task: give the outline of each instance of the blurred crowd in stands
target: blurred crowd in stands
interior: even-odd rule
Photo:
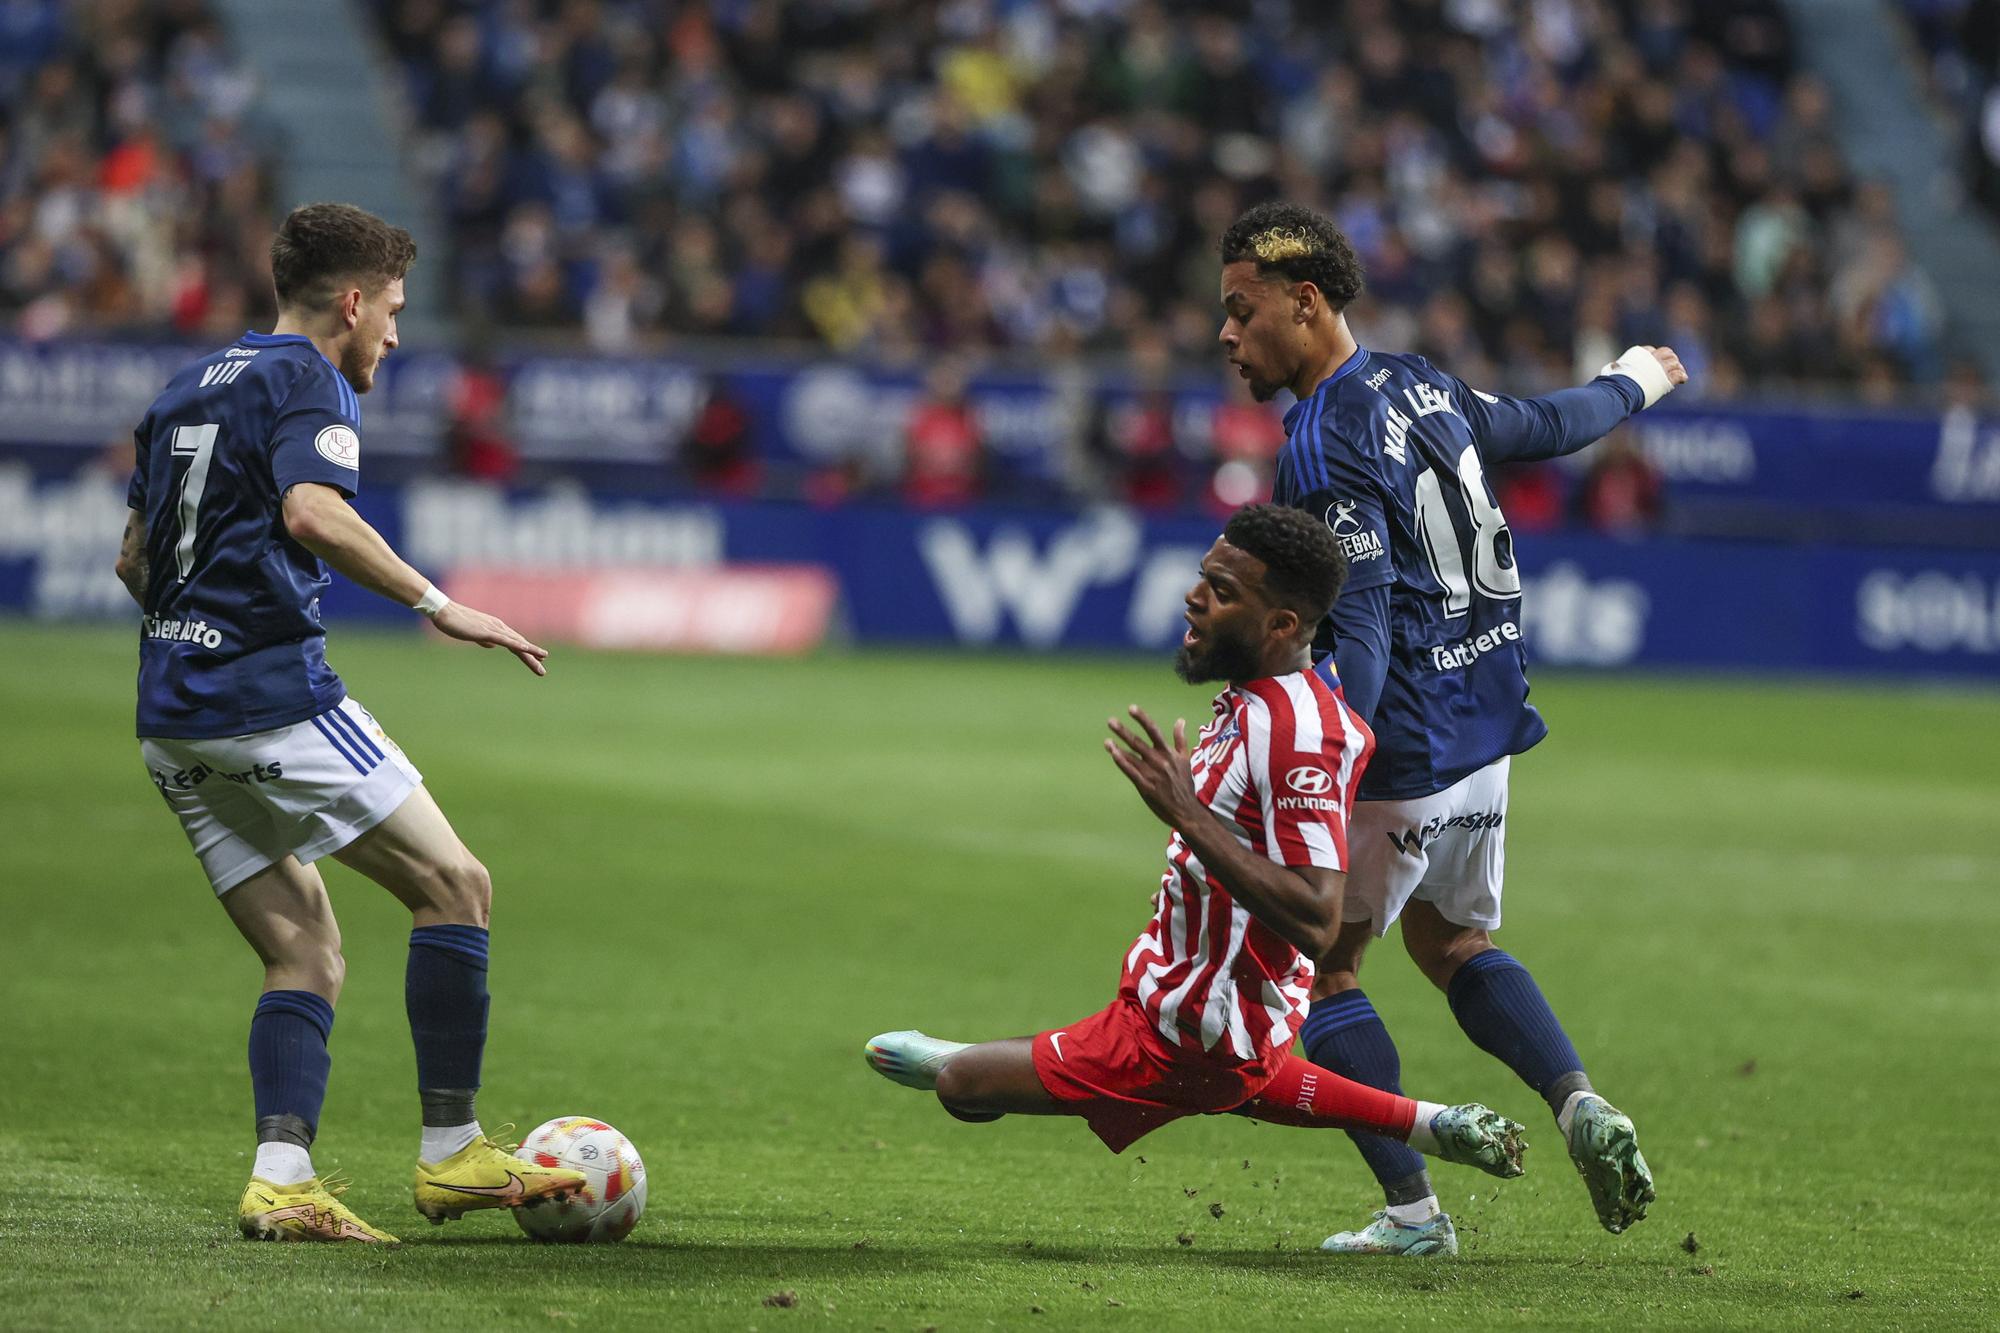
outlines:
[[[1879,398],[1944,373],[1935,291],[1904,250],[1885,190],[1852,177],[1835,136],[1827,89],[1795,67],[1792,35],[1779,0],[1368,0],[1198,4],[1148,0],[483,0],[373,0],[397,58],[456,247],[454,286],[471,309],[511,325],[580,330],[598,348],[643,347],[667,334],[801,337],[843,352],[914,359],[935,350],[1021,349],[1057,358],[1163,338],[1178,359],[1212,354],[1215,235],[1246,203],[1278,193],[1330,209],[1357,243],[1371,286],[1355,319],[1369,339],[1431,352],[1465,377],[1527,389],[1571,381],[1634,341],[1671,341],[1709,394],[1834,389]]]
[[[1232,396],[1193,446],[1167,387],[1176,368],[1214,366],[1216,236],[1249,202],[1280,195],[1327,209],[1352,237],[1368,275],[1353,319],[1364,343],[1423,352],[1472,382],[1523,394],[1578,381],[1632,342],[1671,343],[1694,375],[1689,395],[1893,398],[1966,380],[1945,343],[1935,287],[1907,253],[1887,190],[1849,171],[1825,86],[1801,69],[1779,0],[413,0],[364,0],[406,97],[415,168],[449,228],[449,290],[466,328],[612,353],[669,350],[691,338],[769,339],[922,372],[927,388],[903,429],[901,491],[915,503],[951,503],[985,491],[978,418],[963,393],[966,369],[1000,356],[1050,368],[1121,366],[1137,397],[1082,415],[1077,491],[1151,504],[1225,503],[1254,489],[1280,439],[1271,412]],[[0,0],[0,324],[17,337],[134,329],[222,337],[269,317],[267,248],[276,155],[251,111],[256,91],[206,0]],[[2000,198],[2000,0],[1902,0],[1973,129],[1974,187]],[[452,450],[469,472],[506,472],[504,385],[475,357]],[[725,394],[682,451],[695,473],[729,489],[760,485]],[[1608,507],[1647,511],[1644,478],[1610,487]]]
[[[1205,381],[1176,372],[1162,345],[1140,350],[1127,375],[1112,379],[1081,370],[1057,375],[1024,400],[1019,388],[974,382],[972,359],[948,355],[931,359],[908,391],[884,384],[868,425],[834,448],[823,439],[802,456],[761,457],[755,439],[760,411],[795,413],[749,391],[728,372],[706,376],[685,427],[659,440],[665,471],[691,490],[716,498],[793,497],[824,507],[856,499],[893,500],[916,509],[946,509],[982,502],[1040,505],[1107,501],[1149,512],[1202,512],[1219,517],[1270,496],[1276,456],[1286,437],[1276,405],[1255,403],[1235,375]],[[1486,471],[1512,527],[1525,533],[1580,526],[1623,536],[1652,531],[1666,515],[1664,481],[1627,426],[1585,453],[1551,465],[1492,465]],[[463,368],[448,402],[447,458],[463,477],[504,484],[531,484],[554,477],[547,460],[525,459],[507,430],[504,379],[476,360]],[[1033,446],[1025,451],[1019,422],[1034,421]],[[839,418],[855,408],[816,400]],[[656,485],[658,474],[635,479]]]
[[[206,0],[0,0],[0,330],[30,339],[102,331],[162,331],[228,337],[272,313],[268,253],[272,225],[274,145],[261,141],[251,112],[257,81],[230,53],[226,35]]]
[[[1929,64],[1932,87],[1962,126],[1965,176],[1972,194],[1989,210],[2000,217],[2000,0],[1900,0]]]

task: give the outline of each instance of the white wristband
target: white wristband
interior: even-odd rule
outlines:
[[[433,584],[427,583],[425,591],[412,609],[432,619],[450,604],[450,599]]]
[[[1675,388],[1665,369],[1651,351],[1636,344],[1599,372],[1600,376],[1622,375],[1631,380],[1641,389],[1644,399],[1644,408],[1650,408]]]

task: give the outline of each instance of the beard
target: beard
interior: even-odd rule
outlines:
[[[356,342],[349,345],[343,353],[338,366],[340,372],[357,394],[369,392],[372,386],[377,359],[372,351],[361,346]]]
[[[1221,680],[1232,681],[1255,678],[1259,673],[1255,647],[1245,642],[1224,636],[1212,636],[1200,644],[1183,643],[1176,653],[1173,665],[1174,672],[1184,683],[1197,684]]]
[[[1262,403],[1270,401],[1276,394],[1282,385],[1257,378],[1253,375],[1247,382],[1252,398],[1257,402]]]

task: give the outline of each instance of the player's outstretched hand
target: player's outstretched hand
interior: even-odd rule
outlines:
[[[1675,386],[1686,384],[1689,379],[1688,373],[1672,348],[1647,346],[1646,350],[1652,354],[1666,373],[1671,384]]]
[[[1624,376],[1640,389],[1643,399],[1641,410],[1651,407],[1679,386],[1688,382],[1689,375],[1672,348],[1635,344],[1598,373],[1602,376]]]
[[[1103,746],[1155,815],[1170,827],[1183,830],[1186,821],[1198,815],[1202,809],[1192,781],[1185,719],[1176,721],[1171,744],[1142,708],[1132,705],[1127,711],[1145,734],[1141,737],[1114,718],[1106,722],[1115,739],[1106,739]]]
[[[498,618],[456,602],[450,602],[432,620],[438,630],[450,637],[488,648],[503,647],[512,653],[537,676],[545,676],[547,650],[529,641]]]

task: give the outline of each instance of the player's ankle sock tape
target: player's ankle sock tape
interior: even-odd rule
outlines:
[[[308,1150],[316,1137],[316,1128],[302,1117],[294,1114],[277,1114],[259,1117],[256,1122],[256,1138],[260,1149],[268,1145],[288,1145],[303,1150]],[[276,1181],[276,1177],[266,1175],[262,1178]]]
[[[1402,1180],[1383,1184],[1386,1208],[1400,1220],[1410,1220],[1411,1215],[1420,1222],[1439,1209],[1436,1204],[1435,1187],[1426,1168]],[[1417,1214],[1404,1215],[1413,1207],[1419,1209]],[[1429,1212],[1422,1211],[1425,1204],[1429,1205]]]
[[[1581,1069],[1566,1074],[1553,1081],[1549,1087],[1543,1090],[1543,1094],[1552,1110],[1558,1117],[1560,1127],[1567,1135],[1568,1123],[1561,1118],[1574,1098],[1594,1093],[1594,1089],[1587,1075]]]
[[[415,1050],[419,1088],[475,1089],[479,1086],[490,1004],[487,988],[487,930],[467,924],[418,927],[411,932],[406,978],[406,1007]]]
[[[1400,1095],[1400,1054],[1367,995],[1357,987],[1314,1001],[1300,1032],[1309,1061],[1344,1077]],[[1406,1144],[1380,1135],[1350,1132],[1349,1136],[1392,1203],[1414,1202],[1432,1193],[1424,1157]]]
[[[1527,969],[1503,950],[1493,949],[1472,956],[1451,978],[1447,988],[1448,1004],[1463,1030],[1477,1045],[1509,1066],[1525,1082],[1543,1096],[1562,1076],[1582,1070],[1582,1061]]]
[[[422,1116],[421,1124],[426,1128],[455,1129],[470,1126],[476,1128],[476,1089],[436,1089],[419,1087]],[[426,1156],[426,1160],[440,1160]]]
[[[295,990],[270,991],[261,996],[250,1024],[248,1055],[260,1138],[268,1122],[280,1123],[290,1138],[299,1134],[303,1126],[304,1147],[312,1140],[324,1100],[331,1065],[328,1042],[334,1017],[333,1004],[313,993]]]

